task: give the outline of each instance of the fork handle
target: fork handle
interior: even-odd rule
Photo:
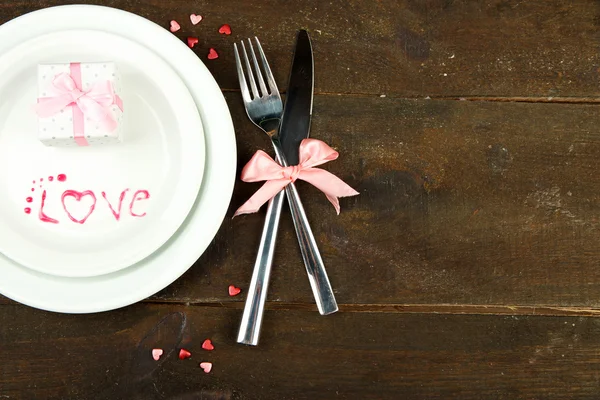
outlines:
[[[269,201],[257,256],[255,263],[241,322],[237,340],[238,343],[256,346],[258,343],[264,308],[272,265],[277,233],[282,207],[284,200],[284,192],[283,190]]]
[[[315,239],[306,215],[298,192],[293,182],[286,186],[285,191],[290,205],[290,209],[300,248],[304,263],[308,274],[309,280],[318,309],[321,315],[325,315],[335,313],[338,309],[337,303],[330,283]],[[283,166],[288,166],[278,140],[272,140],[275,150],[277,161]]]

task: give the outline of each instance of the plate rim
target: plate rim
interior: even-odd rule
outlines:
[[[4,280],[0,280],[0,293],[23,304],[50,311],[69,313],[88,313],[104,311],[120,308],[137,302],[161,290],[172,283],[191,267],[204,252],[216,234],[225,216],[230,203],[234,185],[237,165],[237,154],[233,122],[224,97],[216,81],[202,61],[180,40],[162,27],[147,19],[129,12],[105,6],[89,5],[63,5],[34,11],[15,18],[0,26],[0,37],[12,29],[19,33],[19,24],[33,22],[38,18],[47,20],[58,14],[71,11],[75,14],[89,13],[96,17],[101,14],[116,19],[122,19],[142,27],[147,32],[142,35],[146,41],[148,35],[157,37],[168,45],[166,52],[178,54],[189,66],[175,64],[159,54],[180,76],[187,85],[195,100],[202,118],[207,152],[205,174],[197,200],[190,214],[180,229],[157,253],[165,258],[164,254],[172,254],[179,264],[178,268],[162,268],[154,280],[147,277],[147,285],[136,285],[129,291],[112,298],[106,294],[100,298],[92,299],[83,304],[76,301],[51,301],[28,298],[27,287],[17,290]],[[19,274],[19,279],[35,279],[49,285],[59,286],[68,280],[70,284],[80,284],[88,280],[86,290],[96,285],[95,291],[111,287],[111,282],[126,277],[144,277],[148,271],[139,264],[112,274],[88,278],[59,278],[26,270],[22,267],[12,265]],[[203,197],[210,195],[211,191],[223,194],[220,201],[216,201],[210,211],[210,221],[203,221],[202,210],[198,208]],[[197,238],[187,239],[195,244],[184,256],[181,252],[183,239],[190,236],[195,230],[207,232],[202,241]],[[29,30],[26,35],[42,34],[49,31],[68,29],[63,26],[52,28],[52,23],[47,26]],[[210,101],[205,99],[192,88],[200,76],[204,78],[202,92],[211,94]],[[218,121],[214,118],[203,118],[209,109],[220,110],[221,115]],[[137,40],[128,30],[124,36],[144,44],[139,36]],[[220,151],[219,157],[210,154],[211,149]],[[185,75],[188,71],[194,73],[194,80]],[[124,34],[112,28],[111,33]],[[7,262],[0,257],[0,265]],[[219,169],[219,174],[215,173],[214,169]],[[156,253],[148,258],[155,258]],[[176,243],[175,236],[180,240]]]

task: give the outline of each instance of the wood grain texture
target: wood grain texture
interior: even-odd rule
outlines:
[[[265,212],[230,219],[234,212],[260,185],[237,182],[228,215],[209,249],[182,278],[146,301],[120,310],[92,315],[63,315],[37,311],[0,296],[0,399],[262,399],[597,399],[600,382],[600,310],[599,225],[600,177],[596,172],[600,145],[598,104],[600,3],[588,1],[446,0],[323,1],[97,0],[0,0],[0,23],[39,8],[72,3],[102,4],[134,12],[167,28],[171,18],[182,23],[178,37],[197,36],[201,39],[194,51],[203,59],[226,95],[236,129],[240,169],[257,149],[270,150],[266,138],[249,123],[241,104],[231,48],[233,42],[258,34],[281,87],[285,89],[296,29],[307,28],[311,34],[315,54],[316,92],[312,136],[326,141],[342,153],[340,159],[325,166],[361,192],[359,197],[343,199],[339,217],[321,193],[300,181],[299,186],[342,311],[323,318],[316,311],[287,209],[283,216],[261,342],[257,349],[234,344],[245,295],[228,297],[227,285],[247,288]],[[203,339],[211,337],[217,349],[211,353],[200,349]],[[157,346],[166,351],[159,363],[151,359],[150,351]],[[200,361],[214,362],[213,372],[205,374],[197,367]],[[232,26],[232,36],[219,35],[216,29],[225,22]],[[194,353],[189,361],[176,359],[181,346]],[[196,27],[189,23],[190,12],[205,16]],[[218,60],[205,60],[210,46],[220,51]]]
[[[599,307],[600,273],[598,265],[600,178],[596,171],[596,155],[600,150],[598,110],[594,105],[539,104],[424,100],[334,96],[316,96],[312,134],[339,149],[341,158],[324,166],[361,192],[360,196],[341,200],[342,212],[338,217],[322,193],[300,182],[299,186],[340,304],[453,304]],[[232,214],[260,185],[237,182],[228,216],[212,246],[188,273],[154,299],[185,302],[244,301],[227,295],[228,284],[244,287],[249,281],[263,219],[263,212],[230,220]],[[284,210],[269,300],[287,303],[313,303],[288,211]],[[226,94],[237,129],[240,168],[258,147],[269,151],[267,139],[245,118],[237,93]]]
[[[125,310],[86,316],[70,316],[47,313],[16,306],[0,306],[0,399],[179,399],[369,399],[425,398],[496,399],[596,398],[600,376],[600,318],[412,315],[339,313],[326,318],[311,312],[267,311],[262,342],[258,349],[233,344],[240,310],[141,304]],[[164,348],[165,354],[159,362],[152,361],[150,350],[155,347]],[[213,361],[213,371],[207,375],[197,367],[200,361]],[[192,358],[183,361],[176,358],[180,346],[192,351]],[[206,337],[213,339],[215,350],[209,353],[199,348]]]
[[[319,93],[345,93],[384,94],[405,97],[464,97],[473,96],[512,97],[598,97],[600,58],[597,48],[599,39],[600,4],[586,0],[565,1],[555,0],[532,2],[513,0],[474,1],[462,0],[417,0],[339,1],[305,0],[300,6],[294,2],[273,0],[250,1],[244,0],[217,1],[161,0],[85,0],[73,1],[55,0],[23,1],[1,0],[0,5],[0,23],[41,7],[73,3],[101,4],[132,11],[167,28],[171,18],[180,21],[183,29],[176,34],[180,37],[197,36],[201,39],[195,50],[205,61],[210,46],[220,51],[220,59],[206,62],[221,86],[227,89],[237,89],[238,85],[234,70],[232,42],[258,34],[265,45],[270,62],[280,81],[286,80],[291,60],[293,39],[297,28],[307,28],[312,35],[315,53],[316,89]],[[226,37],[217,33],[218,28],[223,22],[232,25],[233,35]],[[188,19],[191,12],[203,14],[205,20],[193,27]]]

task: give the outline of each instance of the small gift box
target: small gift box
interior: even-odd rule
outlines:
[[[38,118],[39,139],[47,146],[81,146],[117,143],[121,141],[121,133],[123,106],[120,96],[121,90],[121,82],[116,65],[110,61],[99,63],[77,63],[43,64],[38,65],[38,102],[35,108]]]

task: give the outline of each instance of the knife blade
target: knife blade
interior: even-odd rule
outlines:
[[[314,63],[311,42],[307,30],[300,30],[297,35],[296,46],[288,86],[282,119],[279,132],[281,144],[289,165],[296,165],[300,162],[298,152],[301,141],[309,136],[313,103],[314,81]]]
[[[314,64],[312,46],[307,30],[300,30],[297,36],[296,47],[293,60],[282,118],[279,131],[279,138],[284,155],[289,165],[299,165],[299,148],[301,141],[309,136],[313,104],[314,82]],[[298,219],[294,218],[294,223],[310,284],[320,313],[326,315],[338,311],[337,303],[316,242],[309,227],[307,232],[303,226],[309,226],[307,221],[302,227],[297,223]],[[306,221],[306,215],[290,202],[290,211]],[[294,186],[290,186],[291,192],[296,190]]]

